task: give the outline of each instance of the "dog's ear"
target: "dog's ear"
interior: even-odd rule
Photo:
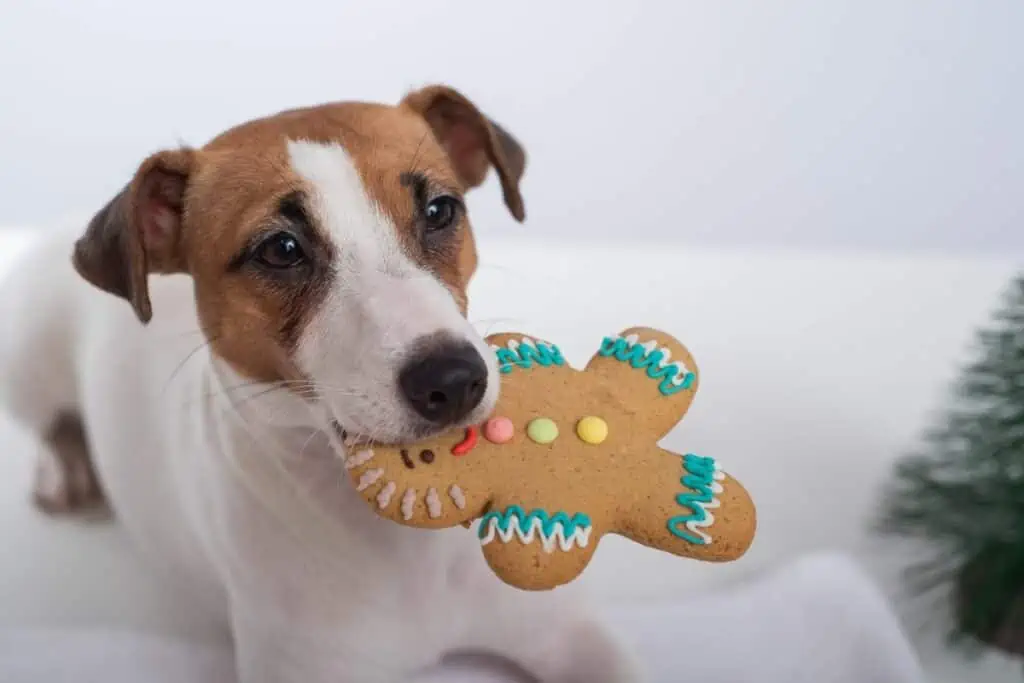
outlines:
[[[401,103],[420,114],[432,128],[435,136],[446,150],[460,179],[469,187],[476,187],[483,182],[490,167],[494,167],[500,179],[505,203],[514,217],[520,222],[525,219],[525,210],[519,187],[525,169],[526,155],[519,142],[494,121],[483,115],[469,99],[450,87],[434,85],[409,93]]]
[[[92,218],[84,233],[75,243],[72,260],[78,273],[96,287],[128,300],[143,323],[148,323],[152,314],[147,282],[149,273],[171,273],[184,271],[184,260],[180,243],[186,189],[194,164],[194,152],[184,149],[159,152],[149,157],[141,164],[132,181]]]

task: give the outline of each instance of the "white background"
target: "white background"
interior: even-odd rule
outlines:
[[[892,2],[879,0],[756,2],[479,2],[182,0],[161,3],[118,0],[0,0],[0,226],[40,227],[88,216],[125,182],[143,156],[160,147],[201,143],[227,126],[277,110],[334,99],[396,100],[409,88],[437,81],[455,85],[523,140],[531,159],[524,188],[530,217],[526,227],[517,227],[503,211],[494,182],[473,201],[476,224],[483,234],[579,240],[606,238],[752,246],[1024,253],[1024,87],[1024,3],[1013,0]]]
[[[274,3],[234,0],[0,0],[0,226],[36,230],[87,217],[117,191],[148,152],[182,142],[197,145],[232,124],[281,109],[335,99],[397,100],[407,89],[437,81],[456,85],[521,139],[531,156],[524,187],[530,219],[520,227],[504,212],[494,180],[470,200],[483,258],[474,293],[474,323],[518,327],[556,338],[579,363],[607,330],[639,323],[670,329],[692,347],[704,373],[701,398],[671,445],[709,449],[735,467],[757,493],[765,530],[747,565],[714,568],[678,564],[611,539],[588,576],[607,595],[633,598],[699,590],[811,549],[836,548],[852,553],[893,593],[893,557],[878,551],[867,532],[881,483],[927,422],[1005,283],[1024,261],[1024,4],[1018,0],[788,0],[784,2],[508,2],[291,0]],[[120,565],[120,538],[105,527],[103,539],[37,517],[25,500],[32,458],[10,457],[4,463],[0,536],[10,551],[0,570],[6,624],[140,624],[151,615],[178,618],[136,565]],[[1019,665],[997,659],[989,676],[942,653],[936,637],[921,647],[935,681],[1018,680]],[[13,255],[15,232],[0,239],[0,257]],[[9,432],[0,432],[5,452],[22,451]],[[554,264],[563,256],[571,262],[560,274]],[[641,248],[622,253],[623,240]]]

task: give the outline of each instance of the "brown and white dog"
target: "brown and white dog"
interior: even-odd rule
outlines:
[[[486,651],[510,658],[543,681],[592,683],[634,681],[633,661],[570,593],[525,594],[503,586],[485,569],[474,535],[462,529],[437,532],[414,531],[379,519],[357,498],[344,477],[341,431],[381,441],[403,440],[478,421],[495,405],[498,385],[495,361],[466,317],[468,284],[478,261],[462,194],[495,170],[512,215],[525,217],[519,186],[526,158],[518,143],[456,90],[436,85],[412,92],[396,106],[349,102],[289,111],[239,125],[200,148],[162,151],[144,160],[131,182],[98,213],[84,231],[50,240],[15,269],[2,305],[9,331],[0,348],[3,401],[16,418],[40,435],[37,500],[49,510],[75,509],[102,492],[122,524],[154,561],[185,576],[231,630],[241,682],[363,683],[400,681],[452,651]],[[90,459],[68,457],[48,439],[69,414],[80,421],[88,437]]]

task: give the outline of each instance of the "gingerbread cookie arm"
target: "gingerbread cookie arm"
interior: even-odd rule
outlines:
[[[546,373],[554,373],[567,376],[576,372],[566,361],[557,345],[520,333],[500,333],[488,336],[485,340],[496,354],[500,373],[503,378],[518,369],[523,370],[543,369]]]
[[[694,359],[683,344],[667,333],[650,328],[634,327],[604,338],[598,351],[587,364],[585,371],[599,376],[617,391],[625,403],[643,419],[645,429],[649,429],[655,441],[660,440],[678,423],[689,409],[699,385],[699,373]]]
[[[614,523],[614,531],[645,545],[681,556],[702,560],[720,562],[736,560],[750,548],[756,531],[756,509],[750,496],[742,485],[723,470],[714,459],[693,454],[681,455],[656,447],[652,452],[637,458],[633,471],[635,480],[647,484],[634,487],[631,500],[620,501],[618,516]]]

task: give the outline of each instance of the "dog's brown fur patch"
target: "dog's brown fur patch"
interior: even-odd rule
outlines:
[[[137,302],[140,318],[149,319],[145,275],[120,271],[148,263],[167,273],[173,263],[193,277],[200,322],[215,351],[244,375],[261,382],[300,378],[290,359],[297,339],[325,296],[330,281],[326,268],[301,286],[286,286],[230,266],[244,247],[279,219],[280,201],[289,196],[303,197],[304,182],[289,165],[287,146],[289,140],[341,145],[352,160],[370,199],[389,217],[408,256],[435,275],[447,288],[465,315],[467,287],[478,263],[469,218],[462,214],[459,225],[442,242],[426,247],[422,241],[420,207],[403,176],[414,172],[427,178],[431,184],[459,197],[483,181],[489,166],[498,170],[508,207],[519,220],[524,215],[518,185],[526,158],[518,144],[456,91],[439,85],[411,93],[399,106],[344,102],[286,111],[242,124],[221,134],[199,150],[164,153],[188,158],[188,169],[179,164],[174,168],[186,186],[181,200],[158,202],[140,216],[138,206],[146,207],[140,188],[164,187],[159,164],[149,160],[119,198],[104,210],[123,219],[79,240],[78,269],[92,282],[118,295]],[[180,226],[172,241],[149,243],[137,234],[148,217],[150,223]],[[320,233],[318,258],[330,259],[328,236],[314,223],[308,227]],[[101,246],[107,251],[104,259],[93,256]]]

